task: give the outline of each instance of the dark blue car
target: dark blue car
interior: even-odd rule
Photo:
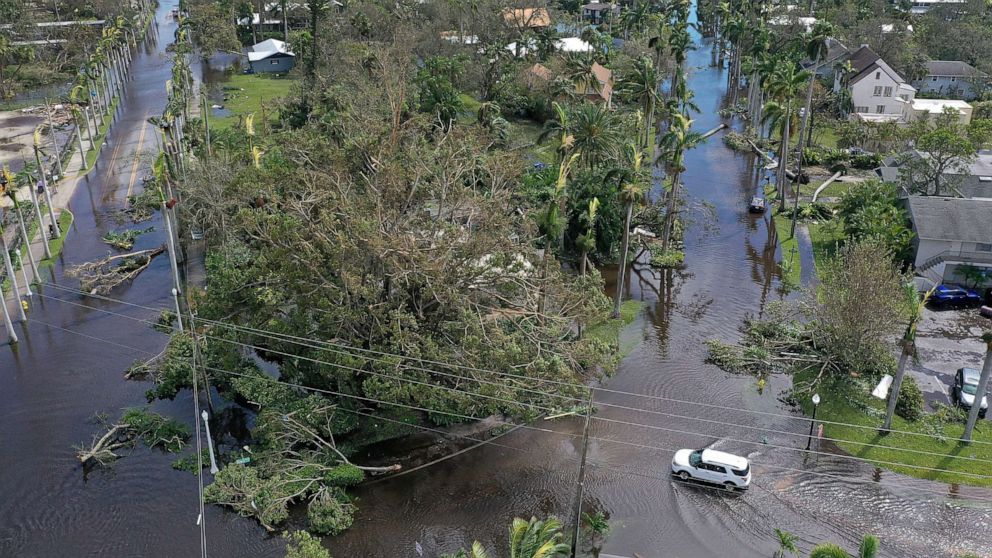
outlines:
[[[971,289],[967,289],[957,285],[942,285],[937,287],[931,297],[931,301],[938,306],[979,306],[982,302],[982,296],[976,291]]]

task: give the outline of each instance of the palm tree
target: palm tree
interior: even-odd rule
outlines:
[[[796,65],[790,61],[786,61],[778,65],[778,70],[772,75],[767,84],[770,94],[776,101],[777,109],[779,113],[775,119],[781,124],[781,151],[777,178],[780,188],[780,209],[784,211],[785,205],[788,154],[793,120],[795,116],[794,100],[805,83],[808,72],[798,71]],[[771,103],[765,107],[767,112]]]
[[[598,198],[594,197],[588,204],[587,210],[580,215],[580,219],[586,227],[585,232],[579,235],[576,240],[576,245],[579,249],[581,253],[580,262],[580,274],[585,275],[587,270],[588,254],[596,249],[596,244],[595,223],[600,202]]]
[[[809,555],[809,558],[852,558],[844,549],[837,545],[832,543],[822,543],[813,548]],[[877,558],[880,548],[880,541],[875,535],[867,534],[862,538],[856,558]]]
[[[660,157],[664,159],[670,178],[670,189],[668,193],[667,207],[662,235],[662,251],[667,251],[669,246],[678,206],[681,173],[685,171],[684,162],[684,155],[686,151],[695,147],[703,140],[702,135],[690,130],[693,121],[684,114],[676,113],[672,118],[668,131],[662,138],[660,143],[664,151]]]
[[[632,7],[625,8],[620,17],[620,21],[624,31],[625,40],[629,39],[631,33],[637,36],[642,34],[650,18],[651,3],[647,2],[638,2]]]
[[[543,521],[533,517],[528,522],[520,518],[515,518],[509,530],[509,542],[510,558],[555,558],[567,556],[570,550],[570,546],[562,542],[563,538],[561,523],[553,517]]]
[[[635,60],[629,72],[623,75],[620,81],[619,90],[628,100],[639,104],[644,120],[643,130],[640,143],[643,149],[654,148],[651,136],[656,108],[660,99],[659,90],[659,79],[652,60],[646,55]]]
[[[822,543],[813,548],[809,555],[809,558],[851,558],[844,549],[837,545],[832,543]]]
[[[880,548],[880,541],[875,535],[867,534],[863,536],[862,541],[859,547],[859,551],[858,558],[877,558]]]
[[[906,296],[909,310],[909,321],[902,340],[902,350],[898,363],[896,372],[889,396],[886,415],[882,428],[883,432],[890,429],[893,416],[909,356],[915,353],[915,337],[919,321],[922,317],[925,306],[935,289],[936,285],[927,292],[920,301],[915,285],[911,283],[904,286],[904,292]]]
[[[779,549],[774,553],[774,558],[785,558],[787,552],[792,555],[798,555],[799,551],[796,544],[798,537],[791,533],[776,528],[774,531],[778,539],[779,545]]]
[[[571,121],[570,131],[574,141],[574,149],[582,154],[582,160],[589,169],[598,165],[606,158],[615,155],[622,138],[619,119],[615,113],[602,104],[593,104],[583,103],[572,110],[569,117]]]
[[[981,336],[982,340],[986,345],[987,350],[984,361],[978,384],[974,402],[969,411],[967,421],[962,439],[967,442],[970,442],[973,430],[977,420],[981,407],[981,400],[986,394],[990,375],[992,375],[992,331],[987,331]]]
[[[634,205],[642,201],[644,194],[644,172],[642,168],[643,158],[643,152],[634,145],[628,144],[624,151],[627,164],[607,173],[607,180],[615,179],[619,182],[618,193],[619,198],[625,209],[625,216],[623,228],[616,289],[614,300],[613,318],[619,318],[626,273],[630,231]]]

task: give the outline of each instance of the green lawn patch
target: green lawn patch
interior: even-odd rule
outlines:
[[[799,286],[801,282],[801,259],[799,254],[798,241],[794,236],[790,238],[791,226],[791,209],[787,209],[784,213],[773,212],[772,221],[775,228],[781,254],[781,265],[783,272],[783,279],[787,284]]]
[[[49,242],[50,251],[52,255],[52,259],[42,259],[39,263],[39,267],[53,266],[55,262],[61,253],[67,232],[73,221],[74,217],[69,209],[65,209],[59,214],[58,221],[59,230],[61,234],[59,238]]]
[[[297,78],[289,76],[276,76],[269,74],[231,74],[222,84],[227,100],[222,103],[228,114],[224,116],[209,115],[211,129],[225,129],[237,125],[243,116],[252,113],[259,113],[255,120],[256,125],[262,122],[261,113],[267,111],[266,115],[272,117],[275,113],[273,101],[287,96]]]
[[[114,114],[118,103],[118,97],[114,97],[107,112],[104,116],[103,124],[99,128],[95,137],[93,138],[94,148],[89,150],[86,155],[87,166],[87,170],[80,174],[85,175],[93,168],[100,153],[101,148],[103,145],[110,125],[113,119],[112,115]]]
[[[482,103],[470,94],[466,93],[462,93],[458,96],[462,102],[464,110],[465,111],[472,114],[473,119],[480,108]]]
[[[814,260],[816,267],[821,267],[835,253],[839,243],[843,241],[845,237],[840,219],[836,218],[830,221],[809,223],[808,228],[810,234]]]
[[[535,160],[549,164],[555,164],[555,152],[554,141],[550,140],[541,145],[536,143],[543,129],[541,124],[528,120],[516,120],[510,120],[509,142],[511,149],[519,149],[530,155]]]
[[[885,402],[869,396],[858,398],[867,401],[865,410],[851,403],[853,395],[836,392],[824,384],[817,389],[822,399],[817,412],[817,419],[845,424],[824,424],[824,437],[843,440],[835,443],[844,451],[854,456],[871,461],[880,467],[910,476],[943,482],[987,486],[992,486],[992,478],[973,477],[966,474],[990,475],[987,461],[992,459],[992,425],[986,420],[979,420],[972,439],[980,443],[968,445],[955,441],[963,435],[964,424],[956,422],[937,423],[932,416],[911,423],[896,415],[891,429],[921,434],[925,436],[893,433],[883,436],[876,430],[884,420]],[[808,382],[818,371],[813,370],[795,374],[794,385]],[[802,393],[798,398],[807,414],[812,412],[809,394]],[[918,467],[947,470],[952,472],[932,471]],[[922,454],[907,450],[930,452],[938,455]],[[983,460],[958,459],[953,456]],[[872,427],[861,428],[847,424]]]
[[[620,332],[628,325],[634,321],[641,311],[644,306],[644,302],[635,300],[628,300],[621,303],[621,311],[619,319],[614,319],[609,315],[604,319],[587,327],[584,332],[585,337],[597,339],[603,342],[620,348],[621,358],[634,347],[628,348],[626,352],[620,346]]]

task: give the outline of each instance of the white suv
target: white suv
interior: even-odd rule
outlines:
[[[748,459],[727,453],[709,449],[696,450],[686,449],[680,449],[674,456],[672,462],[672,472],[684,481],[695,479],[723,486],[728,490],[747,489],[752,479]]]

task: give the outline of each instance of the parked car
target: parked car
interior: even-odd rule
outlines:
[[[746,458],[724,452],[708,449],[695,450],[689,449],[680,449],[674,456],[672,462],[672,472],[684,481],[694,479],[722,486],[728,490],[747,489],[752,479],[749,463]]]
[[[943,284],[936,287],[935,291],[931,296],[931,301],[938,306],[980,306],[982,302],[982,296],[976,291],[972,289],[967,289],[957,285],[945,285]]]
[[[953,390],[953,398],[955,404],[970,410],[974,403],[977,392],[980,375],[979,371],[975,369],[965,367],[957,370]],[[979,411],[979,416],[984,419],[988,406],[988,401],[987,396],[983,394]]]
[[[765,199],[756,196],[751,199],[749,206],[749,212],[754,213],[763,213],[765,210]]]

